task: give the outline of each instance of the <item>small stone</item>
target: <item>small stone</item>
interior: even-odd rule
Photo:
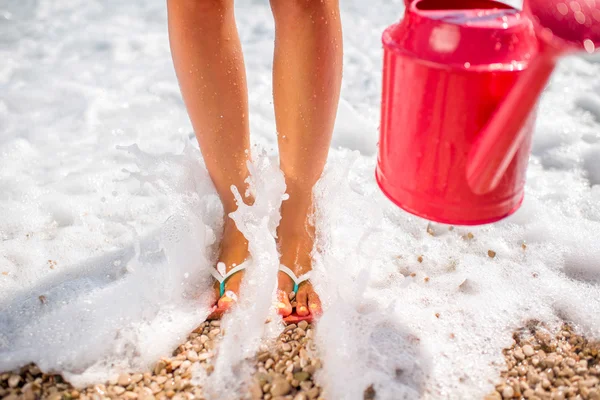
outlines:
[[[209,337],[208,336],[203,334],[204,335],[201,335],[199,339],[201,344],[204,344],[209,341]]]
[[[551,385],[550,381],[547,379],[543,379],[542,382],[542,388],[547,389],[549,389]]]
[[[8,384],[10,388],[14,388],[17,387],[21,380],[21,377],[18,375],[11,375],[8,380]]]
[[[213,328],[215,329],[211,329],[208,334],[208,337],[213,339],[217,337],[219,335],[220,331],[220,329],[218,328]]]
[[[374,400],[376,397],[376,392],[372,384],[366,388],[363,395],[364,400]]]
[[[502,393],[502,397],[505,399],[509,399],[513,398],[514,394],[514,390],[511,386],[507,386],[503,389]]]
[[[270,389],[270,393],[273,397],[278,396],[284,396],[288,394],[292,389],[290,383],[286,380],[282,378],[276,378],[273,382]]]
[[[301,392],[297,394],[293,399],[294,400],[307,400],[307,398],[306,394],[305,394]]]
[[[535,397],[535,392],[533,390],[529,389],[528,389],[523,392],[523,397],[527,398],[525,399],[531,399],[534,395]]]
[[[309,373],[305,371],[300,371],[302,372],[297,372],[293,374],[294,379],[300,382],[308,380],[310,378],[310,374]]]
[[[118,385],[123,386],[121,387],[126,387],[130,384],[131,380],[131,379],[130,375],[125,373],[120,375],[119,376],[117,381]]]
[[[198,356],[198,360],[201,361],[205,361],[213,357],[214,354],[211,352],[203,352],[205,353],[200,353]]]
[[[306,394],[308,398],[312,400],[317,398],[318,397],[320,393],[320,389],[319,388],[315,386],[316,387],[311,388]]]
[[[158,375],[162,370],[166,368],[166,362],[163,360],[159,360],[156,364],[154,370],[155,375]]]
[[[517,348],[514,352],[513,354],[515,358],[516,359],[520,361],[524,360],[525,356],[523,352],[520,348]]]
[[[502,398],[500,394],[496,391],[495,391],[485,396],[484,400],[501,400]]]
[[[581,384],[586,387],[590,388],[594,387],[598,385],[600,381],[599,379],[595,377],[592,377],[580,382],[582,383]]]
[[[158,383],[156,382],[152,382],[149,387],[151,390],[153,395],[159,393],[162,389]]]
[[[554,353],[550,353],[544,360],[544,363],[546,367],[551,368],[556,364],[556,357]]]
[[[307,321],[303,320],[298,323],[298,328],[303,329],[301,330],[305,330],[307,329],[309,324],[308,323]]]
[[[252,400],[261,400],[263,396],[263,392],[261,386],[258,381],[255,380],[251,383],[249,392]]]
[[[134,373],[136,374],[131,375],[131,381],[134,385],[135,384],[139,382],[143,379],[143,375],[139,373]]]
[[[269,358],[265,363],[265,369],[269,370],[270,369],[271,369],[274,364],[275,363],[273,359]]]
[[[284,352],[288,352],[291,351],[292,348],[290,344],[288,343],[283,343],[281,347],[281,348]]]
[[[186,353],[186,357],[189,361],[194,362],[199,361],[199,357],[197,352],[193,350],[188,350]]]
[[[524,348],[522,348],[524,355],[527,357],[532,357],[535,353],[535,352],[532,346],[528,344],[522,347]]]
[[[172,360],[170,364],[170,370],[172,371],[177,369],[182,363],[182,361],[180,360]]]
[[[160,385],[164,384],[167,380],[168,378],[165,376],[159,376],[155,378],[156,383],[158,383]]]
[[[560,390],[553,393],[552,392],[551,399],[554,400],[564,400],[565,398],[564,393]]]
[[[496,256],[496,252],[492,250],[488,250],[488,256],[491,258],[495,258]]]
[[[124,393],[126,389],[121,386],[114,386],[112,389],[115,394],[120,395]]]

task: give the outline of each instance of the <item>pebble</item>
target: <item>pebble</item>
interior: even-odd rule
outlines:
[[[186,354],[187,359],[192,362],[194,362],[199,361],[199,356],[197,352],[193,350],[188,350]]]
[[[293,374],[294,379],[298,381],[298,382],[302,382],[307,380],[310,378],[310,374],[309,373],[305,371],[300,371],[302,372],[297,372]]]
[[[510,386],[505,386],[502,392],[502,397],[505,399],[509,399],[513,397],[514,395],[514,389]]]
[[[252,400],[261,400],[263,396],[263,391],[259,382],[255,380],[251,383],[249,393],[250,391],[250,396]]]
[[[21,381],[21,377],[18,375],[11,375],[8,380],[8,384],[10,388],[14,388],[18,386],[18,385]]]
[[[283,378],[276,378],[273,382],[270,389],[270,394],[273,396],[284,396],[288,394],[292,389],[292,388],[289,382]]]
[[[160,385],[164,384],[167,380],[168,378],[165,376],[160,376],[156,377],[155,381]]]
[[[213,357],[213,353],[209,352],[203,352],[205,353],[200,353],[198,356],[198,360],[200,361],[204,361],[209,359]]]
[[[265,369],[267,369],[267,370],[271,369],[274,364],[274,360],[270,358],[265,362]]]
[[[139,373],[138,373],[131,375],[131,382],[135,384],[139,382],[143,379],[143,375]]]
[[[306,330],[308,326],[308,322],[303,320],[298,323],[298,328],[303,329],[301,330]]]
[[[124,393],[126,389],[121,386],[114,386],[112,389],[115,394],[120,395]]]
[[[522,350],[519,348],[515,350],[513,355],[517,360],[521,361],[525,359],[525,356],[523,350]]]
[[[131,378],[129,374],[120,374],[117,381],[118,385],[119,385],[123,387],[127,387],[131,382]]]
[[[590,400],[600,388],[600,379],[596,376],[596,369],[589,364],[595,365],[600,363],[600,356],[598,352],[598,343],[589,342],[583,337],[576,334],[567,324],[553,337],[543,326],[535,325],[524,328],[514,334],[515,344],[504,352],[508,368],[502,374],[503,383],[496,386],[496,391],[485,398],[489,400],[503,398],[521,398],[539,400],[563,400],[573,398],[577,399]],[[600,400],[599,394],[595,400]]]
[[[531,357],[536,353],[531,345],[525,345],[522,350],[523,350],[524,355],[527,357]]]

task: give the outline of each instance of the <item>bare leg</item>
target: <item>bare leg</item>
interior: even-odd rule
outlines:
[[[223,204],[225,213],[225,227],[220,246],[219,261],[225,263],[228,271],[236,264],[242,263],[248,256],[247,242],[227,215],[237,208],[230,188],[234,184],[243,196],[246,190],[245,180],[248,175],[246,163],[250,154],[247,89],[244,62],[234,16],[233,0],[167,0],[169,35],[174,65],[182,93],[206,166]],[[242,275],[237,273],[226,282],[227,294],[218,301],[219,315],[230,306],[239,292]]]
[[[338,0],[270,0],[275,19],[276,33],[274,63],[274,100],[282,171],[285,176],[289,198],[281,207],[282,219],[278,232],[282,263],[292,270],[299,276],[312,269],[311,256],[314,240],[314,228],[309,221],[312,210],[312,189],[322,173],[327,157],[333,131],[340,90],[342,71],[342,35]],[[320,299],[308,281],[301,285],[296,297],[298,315],[319,314],[321,310]],[[293,288],[292,280],[280,271],[278,278],[280,293],[290,293]],[[286,296],[280,295],[280,313],[285,316],[293,312]]]

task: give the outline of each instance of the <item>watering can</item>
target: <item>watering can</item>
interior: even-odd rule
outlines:
[[[408,0],[405,19],[384,31],[384,69],[379,149],[376,176],[379,186],[389,199],[408,212],[433,221],[459,225],[479,225],[498,221],[514,213],[522,203],[538,100],[560,57],[579,51],[593,52],[600,47],[600,0],[525,0],[523,12],[501,2],[489,0]]]

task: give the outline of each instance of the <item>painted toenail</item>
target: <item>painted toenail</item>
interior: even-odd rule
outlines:
[[[306,307],[302,306],[298,308],[300,309],[298,310],[302,311],[306,311],[308,309]]]
[[[310,308],[313,309],[319,308],[318,307],[318,305],[314,303],[312,304],[310,304]]]
[[[279,303],[278,304],[278,308],[286,308],[286,304],[281,302]]]

